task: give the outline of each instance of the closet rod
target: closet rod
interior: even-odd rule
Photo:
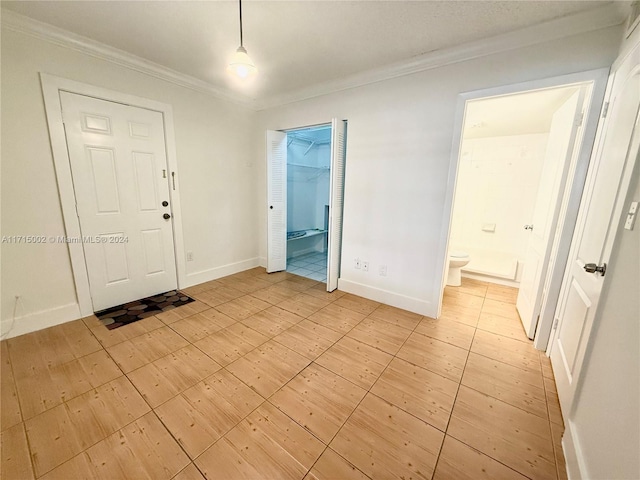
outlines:
[[[297,141],[307,143],[314,143],[317,145],[327,145],[331,143],[331,141],[329,140],[322,140],[324,141],[314,140],[310,139],[301,137],[294,136],[290,136],[290,142]]]

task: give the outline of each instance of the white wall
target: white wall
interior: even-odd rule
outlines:
[[[463,249],[467,247],[501,253],[513,258],[523,260],[530,233],[522,227],[532,222],[533,212],[548,138],[548,134],[540,133],[471,139],[465,139],[462,144],[457,180],[449,248]],[[495,232],[482,231],[484,224],[495,224]]]
[[[569,416],[574,432],[575,443],[583,464],[583,478],[596,480],[615,479],[640,479],[640,299],[638,292],[640,281],[640,222],[636,221],[633,231],[624,230],[622,222],[619,226],[609,263],[602,293],[585,361],[576,403]],[[628,210],[631,201],[640,201],[640,160],[636,159],[636,164],[623,214]],[[628,51],[632,42],[628,42],[620,52]],[[635,31],[635,41],[640,41],[640,31]]]
[[[181,195],[185,249],[193,252],[194,261],[187,263],[188,282],[195,284],[220,274],[219,267],[240,262],[239,269],[257,264],[258,246],[256,241],[258,218],[256,210],[255,166],[251,165],[255,156],[247,139],[252,132],[254,113],[246,109],[176,85],[4,28],[1,37],[2,57],[2,235],[65,235],[39,77],[39,71],[171,104],[173,108]],[[14,295],[21,296],[15,313],[20,322],[33,322],[32,329],[44,326],[35,318],[51,323],[70,320],[77,302],[67,247],[61,244],[33,245],[12,245],[4,243],[2,247],[2,324],[5,331],[14,313]]]
[[[288,165],[287,170],[287,232],[317,228],[315,215],[317,188],[317,175],[322,172],[315,169],[303,167],[296,165]]]
[[[456,107],[459,93],[591,69],[610,66],[620,43],[620,28],[612,27],[543,44],[463,62],[259,112],[256,133],[256,162],[263,166],[259,171],[260,257],[266,259],[266,195],[264,133],[265,129],[284,129],[327,122],[334,117],[348,120],[343,246],[340,288],[433,316],[437,315],[438,297],[442,274],[439,267],[444,256],[442,241],[448,234],[443,228],[444,207]],[[352,260],[357,257],[370,263],[370,271],[354,270]],[[378,276],[379,266],[385,264],[388,269],[387,276]]]
[[[294,140],[287,147],[287,231],[294,231],[324,228],[324,205],[328,204],[330,171],[328,167],[330,163],[330,151],[328,145],[314,145],[309,149],[310,144],[299,140]],[[324,236],[309,238],[298,238],[287,243],[287,257],[290,258],[307,253],[312,250],[322,251],[324,247]]]
[[[328,201],[328,186],[325,181],[329,176],[328,170],[320,168],[328,163],[328,158],[321,158],[319,146],[313,146],[307,151],[310,144],[295,140],[287,147],[287,231],[294,231],[307,229],[322,228],[323,220],[317,217],[318,203],[326,197]],[[323,149],[322,153],[327,153],[328,149]]]

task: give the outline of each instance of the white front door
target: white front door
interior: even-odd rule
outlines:
[[[94,312],[177,288],[176,270],[169,191],[169,176],[165,150],[163,117],[161,113],[61,91],[63,115],[77,208]]]
[[[640,46],[636,45],[635,49],[614,70],[607,117],[600,126],[599,141],[591,162],[567,265],[556,316],[557,325],[550,344],[552,362],[560,401],[564,416],[569,415],[578,382],[580,372],[604,281],[609,272],[592,270],[600,269],[608,263],[615,235],[620,221],[623,205],[640,144]]]
[[[267,216],[267,266],[266,271],[269,273],[286,270],[287,240],[287,134],[279,131],[266,131],[267,166],[267,203],[268,209]]]
[[[527,226],[530,232],[530,237],[525,257],[525,262],[516,305],[526,333],[530,339],[534,337],[541,305],[545,274],[547,272],[552,246],[553,235],[556,228],[563,194],[574,150],[584,98],[584,88],[573,94],[553,115],[533,216],[532,224]]]
[[[331,151],[331,160],[330,173],[331,171],[329,206],[330,217],[329,221],[327,271],[327,291],[331,292],[337,289],[341,257],[342,226],[344,191],[346,122],[333,119],[332,124]]]

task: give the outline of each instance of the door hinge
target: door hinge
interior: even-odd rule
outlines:
[[[579,127],[582,126],[583,121],[584,117],[584,113],[580,113],[576,120],[575,126]]]
[[[554,319],[553,328],[554,330],[557,329],[558,324],[559,320],[560,319],[556,318]]]
[[[604,106],[603,107],[602,118],[606,118],[608,111],[609,106],[609,102],[605,102]]]

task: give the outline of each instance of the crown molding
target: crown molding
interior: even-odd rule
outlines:
[[[2,9],[1,18],[2,27],[50,42],[56,45],[71,49],[165,81],[202,93],[251,108],[252,104],[251,99],[217,87],[207,82],[142,58],[132,54],[91,39],[11,11],[6,9]]]
[[[2,8],[1,21],[2,27],[38,38],[151,76],[174,84],[259,111],[350,89],[490,55],[526,47],[621,24],[626,20],[625,9],[616,7],[615,3],[504,34],[431,52],[379,68],[310,86],[283,94],[266,97],[262,99],[252,99],[216,86],[204,81],[88,38]]]
[[[256,110],[263,110],[367,85],[461,62],[544,43],[563,38],[622,24],[626,19],[625,9],[616,8],[615,3],[569,16],[564,17],[515,31],[427,53],[414,58],[334,80],[317,84],[288,93],[256,100],[253,105]]]

